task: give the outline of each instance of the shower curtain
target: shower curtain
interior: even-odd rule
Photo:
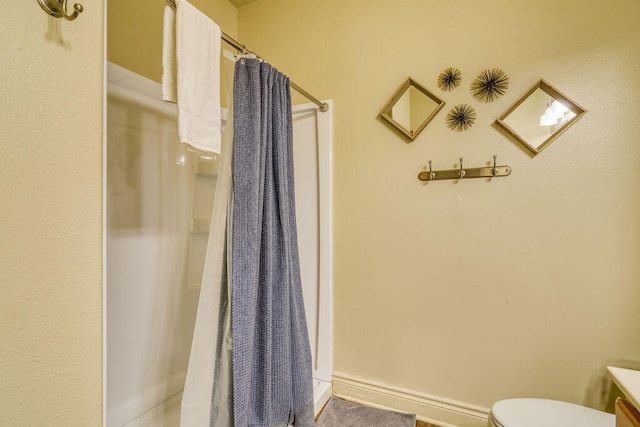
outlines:
[[[294,201],[292,119],[289,79],[270,65],[255,58],[243,58],[236,62],[234,88],[233,211],[232,226],[231,305],[232,331],[233,414],[235,427],[258,426],[313,426],[314,422],[312,359],[303,304],[298,251]]]
[[[182,402],[181,427],[281,427],[291,424],[300,427],[314,426],[312,359],[302,297],[294,205],[292,119],[289,79],[269,65],[255,58],[243,58],[235,63],[235,74],[225,60],[227,87],[233,82],[233,101],[228,99],[228,115],[223,136],[205,265],[192,346]]]

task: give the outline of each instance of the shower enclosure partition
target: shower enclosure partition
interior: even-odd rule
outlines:
[[[190,349],[207,244],[209,219],[216,181],[216,158],[191,152],[178,142],[175,106],[160,101],[160,85],[125,69],[110,63],[108,69],[106,179],[106,300],[105,304],[106,384],[105,405],[106,425],[110,427],[178,426],[180,404]],[[316,412],[331,395],[332,354],[331,288],[331,111],[322,114],[313,103],[294,107],[294,150],[298,228],[302,281],[313,359]]]

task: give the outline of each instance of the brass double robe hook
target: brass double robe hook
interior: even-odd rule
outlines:
[[[75,20],[78,16],[84,10],[82,5],[76,2],[73,6],[74,11],[70,14],[67,13],[67,0],[38,0],[38,2],[44,11],[50,15],[56,18],[64,18],[70,21]]]

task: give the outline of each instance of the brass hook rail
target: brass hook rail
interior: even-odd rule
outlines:
[[[442,170],[432,170],[432,160],[429,161],[429,169],[427,172],[426,168],[418,174],[418,179],[423,182],[439,180],[478,178],[485,178],[504,177],[510,175],[512,169],[508,166],[496,166],[497,156],[493,155],[493,166],[489,167],[463,168],[463,158],[460,158],[460,169]]]

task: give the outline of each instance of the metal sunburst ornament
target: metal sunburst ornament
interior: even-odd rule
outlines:
[[[454,107],[448,114],[446,118],[446,122],[448,127],[453,131],[460,132],[465,131],[471,127],[475,123],[476,117],[476,112],[473,107],[467,104],[459,104]]]
[[[509,79],[505,72],[497,68],[485,70],[478,75],[471,85],[471,92],[476,100],[487,103],[495,100],[506,93],[509,85]]]
[[[444,91],[451,91],[459,86],[461,82],[462,78],[462,74],[460,70],[453,67],[449,67],[440,74],[438,78],[437,83],[440,89]]]

